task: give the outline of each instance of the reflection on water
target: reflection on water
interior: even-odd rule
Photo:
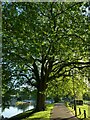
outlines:
[[[13,116],[23,112],[27,110],[30,110],[34,108],[34,106],[27,103],[25,104],[19,105],[14,107],[12,106],[8,107],[10,108],[5,108],[5,110],[0,114],[3,115],[4,117],[8,117],[9,118]],[[0,109],[1,111],[1,107]]]

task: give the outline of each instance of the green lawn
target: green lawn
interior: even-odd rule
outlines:
[[[8,119],[11,120],[36,120],[34,119],[39,120],[37,119],[42,120],[46,120],[46,119],[50,120],[50,113],[54,106],[54,104],[47,104],[46,106],[46,110],[45,111],[41,111],[39,112],[33,113],[33,110],[29,110],[23,113],[21,113],[17,115],[10,118]],[[31,115],[30,116],[30,114],[31,114]]]
[[[46,120],[46,119],[50,120],[50,113],[53,108],[54,104],[48,104],[45,111],[43,111],[37,112],[27,118],[21,120],[32,120],[36,119],[39,120],[37,119],[42,120]]]
[[[84,120],[84,109],[86,112],[86,116],[87,120],[90,120],[90,106],[83,104],[85,105],[77,105],[77,117],[82,119],[83,118]],[[67,107],[74,113],[75,113],[73,109],[71,107]],[[81,114],[79,114],[79,107],[81,111]]]
[[[84,109],[86,112],[86,116],[88,119],[89,113],[88,115],[89,111],[88,110],[90,106],[86,105],[81,105],[83,106],[78,105],[77,108],[77,114],[79,117],[80,118],[84,118]],[[81,110],[81,115],[79,115],[79,107]]]

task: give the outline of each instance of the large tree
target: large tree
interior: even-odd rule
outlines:
[[[3,7],[2,11],[3,15],[2,17],[3,21],[2,20],[3,36],[3,66],[6,66],[10,68],[6,71],[10,71],[10,75],[8,74],[9,79],[13,85],[14,86],[19,86],[23,84],[25,85],[27,84],[32,86],[36,88],[37,90],[37,96],[36,111],[44,110],[45,108],[45,91],[50,81],[57,78],[64,76],[64,77],[70,75],[70,70],[76,67],[79,68],[83,67],[87,67],[90,63],[88,60],[88,49],[90,44],[89,40],[90,30],[89,24],[85,18],[80,14],[80,9],[79,9],[82,4],[83,3],[26,3],[25,2],[21,3],[17,2],[19,3],[3,3]]]

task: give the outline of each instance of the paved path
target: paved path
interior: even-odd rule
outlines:
[[[49,120],[78,120],[71,112],[63,103],[56,103],[52,111],[51,112],[51,119]]]

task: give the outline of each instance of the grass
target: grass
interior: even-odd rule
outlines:
[[[78,105],[77,108],[77,114],[79,117],[80,118],[84,118],[84,109],[86,112],[86,117],[88,118],[89,115],[88,114],[89,110],[88,112],[88,105],[81,105],[83,106]],[[79,107],[81,110],[81,115],[79,115]]]
[[[27,118],[21,120],[36,120],[34,119],[41,120],[46,120],[46,119],[50,120],[50,113],[53,108],[54,104],[49,104],[46,106],[46,110],[44,111],[37,112],[33,114]]]
[[[84,119],[85,120],[84,115],[84,109],[86,112],[86,120],[90,120],[90,106],[85,104],[81,105],[77,105],[77,118]],[[68,107],[73,113],[74,114],[75,114],[74,109],[72,109],[69,105]],[[79,107],[81,111],[81,114],[79,114]]]
[[[37,119],[42,120],[46,120],[46,119],[50,120],[50,113],[53,108],[54,104],[47,104],[46,106],[46,110],[44,111],[42,111],[34,113],[35,112],[33,108],[33,110],[29,110],[23,113],[21,113],[10,118],[7,120],[35,120],[35,119],[39,120]],[[23,103],[18,103],[18,105],[22,104]]]

